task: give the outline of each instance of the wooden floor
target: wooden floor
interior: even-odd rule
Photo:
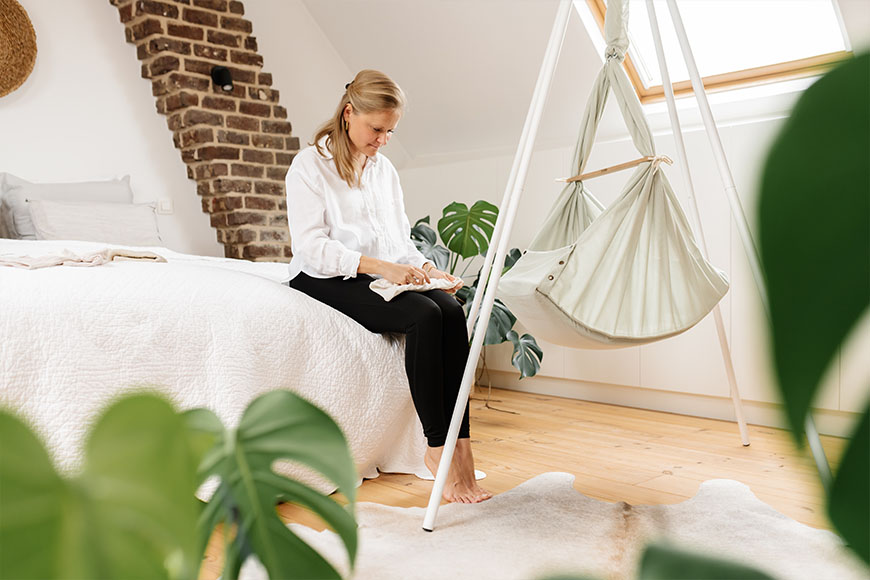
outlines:
[[[820,482],[808,450],[800,452],[793,446],[789,432],[766,427],[750,426],[750,447],[741,446],[736,423],[504,390],[493,389],[487,409],[487,391],[474,393],[471,404],[471,434],[477,467],[488,474],[481,484],[494,493],[504,492],[539,474],[554,471],[573,473],[577,490],[591,497],[610,502],[624,501],[630,504],[673,504],[693,497],[702,481],[718,478],[735,479],[748,485],[757,497],[790,518],[814,527],[829,529]],[[403,507],[426,507],[432,483],[406,474],[381,474],[378,478],[364,481],[358,492],[358,500]],[[281,505],[278,512],[285,521],[302,523],[320,530],[325,526],[315,517],[296,506]],[[833,469],[838,463],[847,441],[841,438],[825,436],[821,439]],[[219,574],[216,552],[210,550],[203,569],[203,578],[216,578]],[[221,542],[211,542],[216,549]]]

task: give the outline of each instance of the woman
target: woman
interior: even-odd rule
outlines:
[[[317,131],[313,145],[297,153],[285,179],[293,258],[290,265],[290,286],[344,313],[373,333],[396,332],[406,333],[406,370],[416,411],[419,415],[428,444],[423,460],[433,475],[437,470],[469,352],[464,312],[452,294],[462,286],[461,280],[437,269],[413,245],[396,168],[378,150],[388,143],[404,111],[405,99],[403,92],[386,74],[364,69],[346,86],[335,115]],[[469,419],[467,406],[443,496],[450,502],[475,503],[491,498],[491,494],[476,484],[469,435]],[[457,282],[449,291],[404,292],[388,302],[368,287],[377,276],[397,284],[423,284],[434,278]]]

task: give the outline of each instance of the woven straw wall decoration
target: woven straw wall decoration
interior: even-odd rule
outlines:
[[[31,73],[35,63],[37,51],[35,30],[24,8],[16,0],[0,0],[0,97],[7,95],[21,86]]]

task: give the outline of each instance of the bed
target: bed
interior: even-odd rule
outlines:
[[[361,478],[377,477],[378,471],[427,474],[422,459],[426,444],[411,399],[404,369],[404,343],[372,333],[338,312],[286,286],[287,264],[265,263],[182,254],[160,246],[127,246],[102,242],[26,239],[0,239],[0,255],[40,257],[67,251],[80,256],[108,247],[151,251],[165,258],[167,262],[119,261],[92,267],[61,266],[33,269],[0,266],[0,405],[28,419],[43,439],[59,468],[68,472],[77,469],[89,423],[106,403],[123,393],[144,388],[164,393],[180,409],[207,407],[216,413],[227,426],[235,426],[250,400],[272,389],[287,388],[305,397],[331,414],[347,436]],[[305,475],[290,468],[283,470],[290,475]]]

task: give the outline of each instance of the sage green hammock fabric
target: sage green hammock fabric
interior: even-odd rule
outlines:
[[[531,334],[548,342],[574,347],[607,348],[632,346],[666,338],[686,331],[705,317],[728,291],[727,275],[706,261],[696,243],[687,219],[658,161],[643,163],[634,171],[617,200],[605,210],[581,181],[567,185],[527,251],[501,279],[498,295]],[[575,154],[576,174],[583,174],[609,93],[613,92],[634,144],[641,156],[657,156],[652,135],[638,99],[621,65],[628,47],[627,33],[628,0],[609,0],[604,31],[607,40],[606,63],[595,81],[583,120]]]

